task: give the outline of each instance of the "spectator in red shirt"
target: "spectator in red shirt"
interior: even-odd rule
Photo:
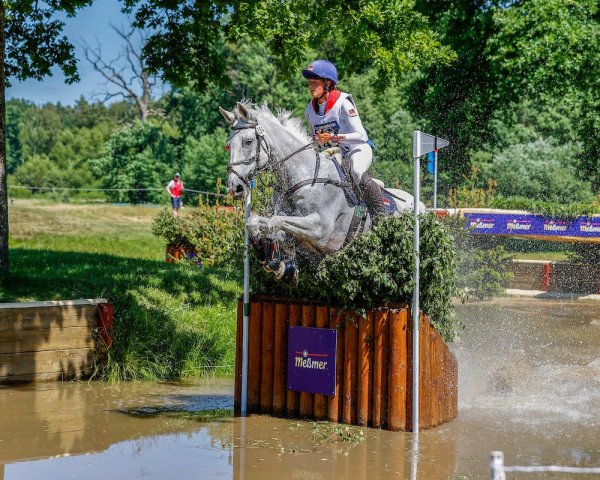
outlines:
[[[184,188],[183,183],[180,179],[180,173],[175,173],[174,177],[168,184],[166,188],[171,197],[171,202],[173,210],[173,216],[177,218],[179,209],[182,207],[182,202],[181,198]]]

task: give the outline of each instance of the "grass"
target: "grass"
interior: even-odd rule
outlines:
[[[9,209],[11,278],[0,291],[0,302],[90,298],[105,298],[115,306],[113,349],[109,352],[107,365],[97,372],[98,376],[112,380],[127,379],[153,380],[198,376],[204,373],[231,374],[234,362],[236,301],[241,292],[239,273],[180,264],[168,264],[164,261],[165,245],[151,235],[150,226],[157,209],[103,205],[56,205],[26,200],[15,202]]]
[[[79,205],[49,203],[45,201],[25,200],[16,200],[14,205],[9,207],[10,234],[9,243],[11,247],[20,248],[75,252],[99,253],[152,260],[163,260],[165,247],[163,242],[152,235],[150,229],[154,217],[159,209],[130,206],[116,206],[105,204]]]

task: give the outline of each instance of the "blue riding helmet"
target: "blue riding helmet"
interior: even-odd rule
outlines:
[[[329,80],[336,84],[338,83],[338,75],[337,70],[334,64],[327,60],[318,59],[314,61],[311,65],[302,71],[303,76],[308,79],[324,79]]]

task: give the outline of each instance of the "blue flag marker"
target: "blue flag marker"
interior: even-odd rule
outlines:
[[[435,159],[435,155],[433,151],[427,154],[428,164],[428,172],[433,175],[435,166],[434,167]]]

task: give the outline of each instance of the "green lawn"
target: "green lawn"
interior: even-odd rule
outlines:
[[[151,234],[151,222],[158,209],[102,205],[56,205],[22,200],[9,208],[11,278],[0,291],[0,302],[90,298],[105,298],[115,305],[114,344],[107,367],[100,372],[102,376],[114,379],[163,379],[199,375],[209,371],[221,374],[232,373],[234,360],[236,300],[241,293],[241,274],[180,264],[174,265],[164,262],[165,245]]]

